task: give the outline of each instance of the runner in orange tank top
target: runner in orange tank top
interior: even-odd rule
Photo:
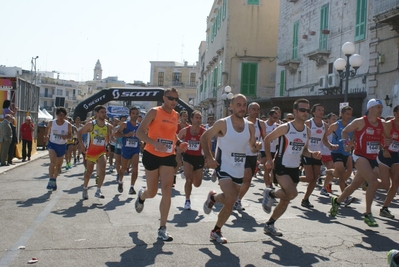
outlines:
[[[140,140],[144,141],[146,145],[143,153],[142,162],[145,168],[146,174],[147,188],[139,190],[135,204],[135,208],[138,213],[142,212],[144,205],[144,201],[148,198],[152,198],[156,196],[158,189],[159,180],[161,184],[162,197],[160,205],[160,227],[158,230],[158,238],[168,242],[174,239],[166,232],[166,223],[171,203],[171,196],[174,172],[176,165],[175,147],[179,146],[184,152],[187,148],[187,143],[184,143],[178,139],[176,134],[179,115],[174,109],[177,105],[179,99],[177,90],[174,88],[169,88],[164,91],[163,101],[163,105],[152,109],[148,112],[137,130],[136,135]]]

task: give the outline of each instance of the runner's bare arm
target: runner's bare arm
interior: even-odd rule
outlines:
[[[118,138],[122,137],[126,137],[126,134],[123,134],[123,132],[126,128],[127,124],[126,126],[126,123],[122,123],[119,128],[119,129],[116,130],[114,134],[115,137]]]
[[[222,119],[216,122],[213,126],[206,131],[204,133],[201,137],[201,145],[203,149],[205,158],[212,158],[211,147],[210,149],[209,142],[210,142],[212,137],[217,135],[219,136],[223,136],[226,132],[226,120]]]
[[[252,122],[249,122],[248,124],[250,133],[250,137],[249,142],[250,148],[252,153],[257,153],[262,147],[262,146],[261,142],[257,141],[256,142],[255,133],[255,128]]]
[[[50,121],[47,126],[46,128],[44,138],[46,143],[48,141],[50,134],[52,125],[52,121]],[[22,136],[21,134],[20,136]]]
[[[331,124],[328,128],[326,132],[326,136],[328,136],[333,133],[333,132],[337,130],[338,124],[336,121],[335,123]]]
[[[342,139],[348,139],[348,134],[357,130],[361,130],[364,126],[365,125],[364,120],[363,118],[358,118],[354,120],[343,129],[341,135]]]
[[[267,161],[272,160],[272,158],[270,150],[270,142],[278,138],[283,135],[287,134],[288,130],[288,124],[282,124],[282,125],[276,128],[270,133],[268,134],[264,140],[264,144]]]
[[[152,139],[148,137],[147,132],[147,130],[152,121],[154,120],[157,112],[155,109],[151,109],[146,115],[140,125],[136,132],[136,136],[142,141],[146,143],[154,146],[157,141]]]

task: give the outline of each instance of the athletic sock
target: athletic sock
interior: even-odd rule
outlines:
[[[268,225],[273,225],[274,224],[276,220],[275,220],[272,218],[271,218],[265,223]]]
[[[214,229],[212,230],[215,231],[219,230],[220,232],[221,228],[215,225]]]
[[[274,191],[276,190],[272,190],[269,192],[269,196],[273,198],[274,200],[275,198]]]

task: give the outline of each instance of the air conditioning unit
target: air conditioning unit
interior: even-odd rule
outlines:
[[[332,73],[328,75],[328,87],[337,87],[339,84],[339,80],[335,73]]]
[[[327,88],[327,81],[326,76],[320,76],[319,79],[319,87],[323,88]]]

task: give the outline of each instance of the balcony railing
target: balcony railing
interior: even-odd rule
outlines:
[[[399,0],[374,0],[374,12],[373,16],[386,12],[393,9],[399,9]]]

